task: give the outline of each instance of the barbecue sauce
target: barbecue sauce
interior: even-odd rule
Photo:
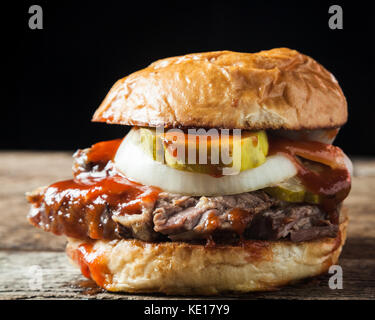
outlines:
[[[92,171],[75,175],[75,179],[57,182],[46,188],[41,197],[28,199],[34,204],[28,218],[34,226],[40,226],[58,235],[64,234],[70,237],[81,239],[111,239],[118,238],[116,224],[109,215],[108,211],[115,215],[136,214],[141,214],[144,207],[153,206],[161,189],[140,184],[129,180],[114,169],[112,161],[121,142],[121,139],[97,143],[93,145],[87,155],[87,163],[99,165],[100,175],[90,175]]]
[[[283,154],[293,161],[297,169],[297,175],[300,179],[307,190],[311,192],[322,196],[322,203],[320,204],[323,210],[329,214],[331,222],[337,224],[338,222],[337,206],[347,197],[351,187],[351,177],[349,172],[342,160],[343,154],[340,148],[315,141],[297,141],[276,137],[269,137],[270,141],[269,155],[279,154]],[[312,161],[316,161],[324,164],[319,172],[307,168],[298,158],[298,156]]]
[[[91,147],[89,152],[87,155],[88,161],[93,163],[97,163],[101,162],[106,164],[110,161],[112,161],[117,150],[122,141],[122,139],[114,139],[116,140],[112,140],[100,142],[95,144]]]
[[[68,252],[69,255],[74,262],[77,263],[81,270],[81,272],[86,278],[94,280],[100,287],[105,288],[108,284],[112,282],[111,278],[111,274],[107,266],[107,262],[104,256],[99,250],[94,250],[92,243],[87,242],[79,245],[77,249]]]
[[[231,224],[235,232],[241,237],[243,237],[242,236],[252,217],[252,216],[248,211],[238,208],[234,208],[229,212],[228,217]]]

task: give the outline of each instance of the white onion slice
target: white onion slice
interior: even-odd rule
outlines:
[[[206,174],[189,172],[175,169],[156,161],[149,155],[145,153],[138,143],[138,134],[137,130],[132,130],[123,140],[115,156],[114,161],[116,168],[126,176],[131,179],[142,184],[156,186],[165,191],[182,194],[205,196],[237,194],[261,189],[280,182],[296,175],[297,170],[292,161],[286,157],[279,155],[268,157],[265,163],[255,168],[243,171],[236,175],[229,175],[216,178]]]

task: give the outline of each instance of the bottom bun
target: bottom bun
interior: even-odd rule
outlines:
[[[79,265],[83,274],[91,278],[100,286],[110,291],[137,292],[160,292],[168,294],[181,294],[185,295],[194,294],[210,295],[226,292],[243,292],[272,290],[278,287],[303,278],[315,276],[326,272],[332,264],[336,264],[346,237],[347,219],[340,224],[340,230],[336,238],[324,238],[319,240],[297,243],[289,241],[246,241],[240,246],[218,246],[210,247],[180,242],[149,243],[137,240],[122,240],[86,242],[70,238],[67,247],[67,252],[72,261]]]

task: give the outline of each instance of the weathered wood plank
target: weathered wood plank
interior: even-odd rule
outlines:
[[[0,255],[0,299],[105,299],[176,299],[191,298],[200,299],[204,297],[189,297],[167,296],[159,294],[148,295],[136,294],[116,294],[105,292],[101,292],[91,295],[85,292],[85,288],[79,285],[83,278],[78,269],[70,265],[64,253],[56,252],[8,252],[2,251]],[[318,278],[306,280],[280,290],[271,292],[254,293],[243,295],[226,295],[212,298],[229,299],[278,299],[282,298],[293,299],[375,299],[375,259],[350,259],[342,258],[340,264],[343,269],[343,289],[331,290],[328,285],[329,276],[325,275]]]
[[[374,159],[370,158],[357,158],[353,160],[354,170],[354,175],[359,177],[364,176],[370,177],[369,176],[375,177],[375,163]]]
[[[64,237],[57,237],[32,227],[25,218],[28,211],[29,207],[25,199],[25,193],[34,189],[40,186],[48,185],[58,180],[71,179],[72,153],[62,152],[0,152],[0,213],[2,222],[0,225],[0,249],[29,250],[63,250],[65,242]]]

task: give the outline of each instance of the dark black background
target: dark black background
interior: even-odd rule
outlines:
[[[11,19],[4,30],[3,49],[8,55],[4,62],[11,72],[3,76],[7,100],[2,100],[2,138],[0,142],[0,149],[30,149],[73,150],[102,140],[120,137],[128,130],[123,126],[90,123],[91,116],[116,80],[161,58],[189,53],[224,49],[246,52],[251,52],[283,46],[296,49],[316,59],[336,76],[347,98],[349,107],[349,121],[341,131],[336,143],[351,155],[375,155],[375,145],[374,56],[374,8],[372,2],[348,1],[199,1],[153,2],[139,1],[131,5],[126,1],[76,2],[62,1],[21,2],[4,11],[4,15]],[[30,30],[28,26],[28,7],[33,4],[41,4],[44,14],[44,30]],[[340,4],[344,12],[344,30],[330,30],[328,26],[328,7],[333,4]]]

